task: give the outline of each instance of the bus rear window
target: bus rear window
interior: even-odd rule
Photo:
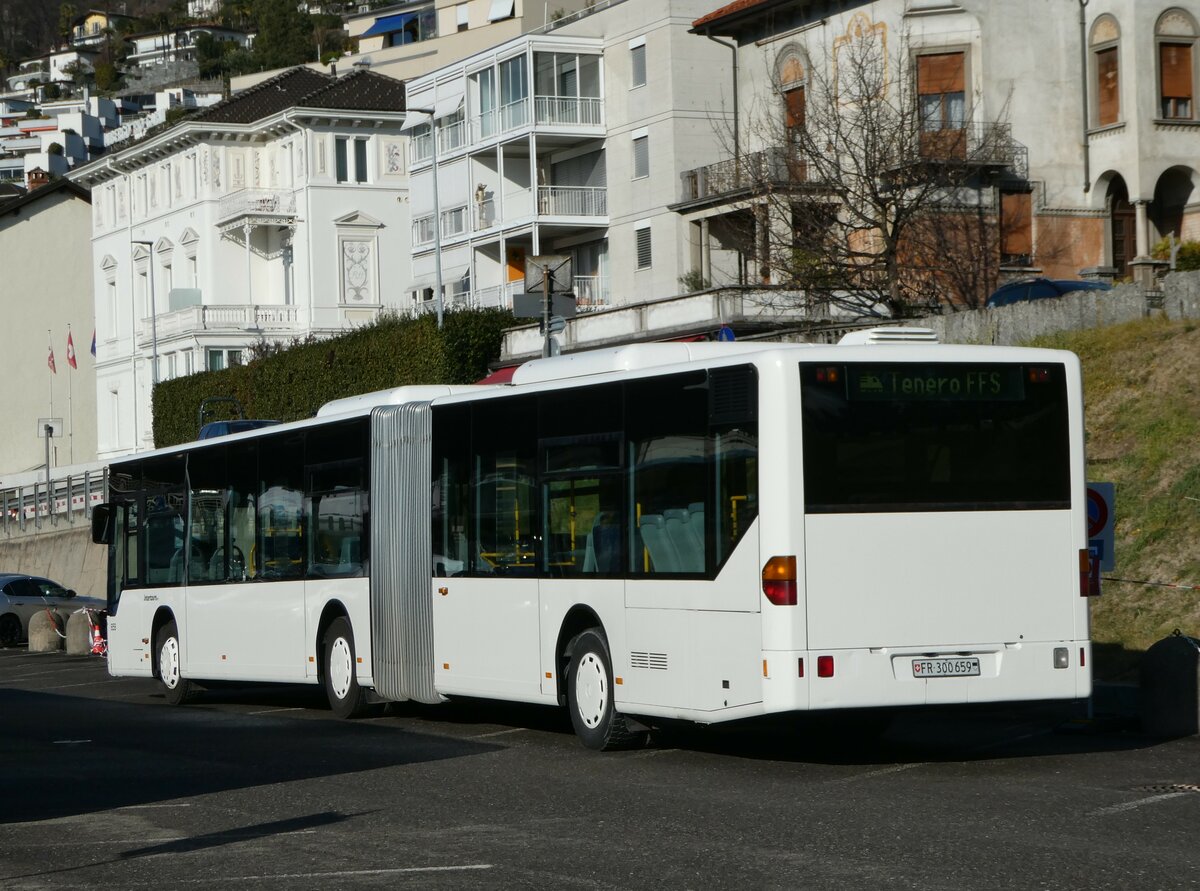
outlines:
[[[1070,506],[1069,432],[1066,374],[1062,364],[863,363],[841,364],[801,363],[805,508],[808,513],[1060,509]]]

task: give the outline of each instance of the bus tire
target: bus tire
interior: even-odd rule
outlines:
[[[608,751],[632,748],[644,745],[648,735],[643,731],[631,729],[625,717],[614,708],[612,663],[606,638],[602,630],[593,628],[580,633],[571,641],[567,685],[568,708],[575,733],[586,746],[598,751]]]
[[[331,710],[340,718],[348,719],[361,716],[365,712],[367,704],[365,692],[358,684],[355,670],[357,663],[352,629],[348,618],[340,617],[332,622],[326,631],[323,640],[324,669],[323,682]]]
[[[162,685],[167,703],[176,706],[185,704],[192,698],[194,691],[192,682],[183,677],[181,667],[181,646],[176,622],[172,619],[160,628],[155,639],[158,678]]]

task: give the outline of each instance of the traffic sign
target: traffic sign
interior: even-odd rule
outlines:
[[[1107,571],[1115,570],[1114,536],[1115,504],[1115,488],[1113,483],[1088,483],[1087,492],[1087,534],[1089,547],[1100,560],[1100,570]]]

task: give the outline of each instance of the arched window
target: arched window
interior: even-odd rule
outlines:
[[[788,50],[780,58],[777,73],[780,92],[784,102],[784,124],[786,140],[791,145],[794,141],[794,134],[803,128],[805,120],[806,86],[806,67],[802,58],[795,50]]]
[[[1092,118],[1095,126],[1103,127],[1119,123],[1121,119],[1120,97],[1119,58],[1120,29],[1115,18],[1110,15],[1101,15],[1093,25],[1089,42],[1092,62],[1092,75],[1095,95],[1092,111]]]
[[[1161,15],[1156,23],[1155,36],[1158,57],[1159,113],[1162,120],[1192,120],[1194,116],[1195,77],[1194,54],[1197,32],[1196,20],[1186,11],[1177,8],[1168,10]]]

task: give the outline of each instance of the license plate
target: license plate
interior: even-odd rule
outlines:
[[[912,660],[912,670],[914,678],[963,677],[980,675],[980,663],[978,657],[960,657],[955,658],[917,659]]]

